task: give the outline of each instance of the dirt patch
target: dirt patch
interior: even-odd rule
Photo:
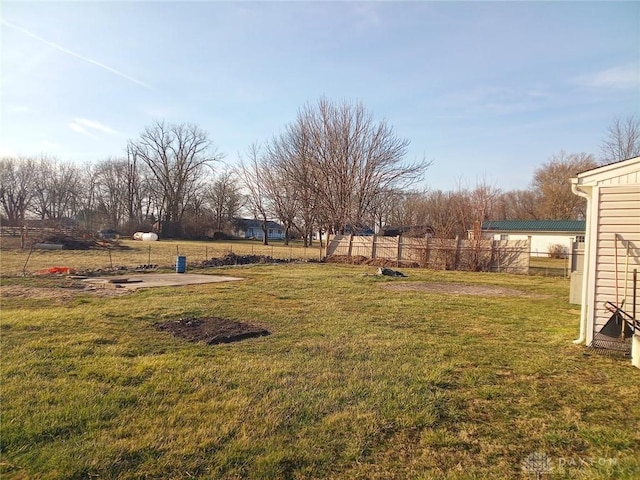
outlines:
[[[82,285],[50,287],[37,287],[14,285],[4,285],[0,287],[0,297],[5,298],[49,299],[63,301],[71,300],[82,294],[90,294],[102,297],[109,297],[123,295],[131,292],[124,289],[100,289],[90,286]]]
[[[538,298],[550,298],[550,295],[537,294],[504,287],[483,285],[474,285],[447,283],[409,282],[390,284],[381,285],[383,289],[395,291],[417,291],[429,293],[436,293],[456,295],[465,295],[486,296],[505,297],[510,296],[515,297]]]
[[[177,336],[192,342],[203,342],[210,345],[224,343],[229,343],[249,338],[270,335],[269,331],[261,327],[255,325],[239,322],[232,321],[217,317],[206,317],[204,318],[186,318],[154,325],[157,330],[170,332]]]
[[[71,299],[75,296],[77,292],[71,289],[63,288],[50,288],[32,287],[13,285],[3,286],[0,289],[0,297],[7,298],[29,298],[52,299],[57,299],[64,300]]]

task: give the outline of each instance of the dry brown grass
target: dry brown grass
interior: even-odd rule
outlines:
[[[177,255],[186,256],[188,265],[193,267],[208,259],[222,256],[229,252],[239,254],[266,255],[276,258],[291,259],[319,259],[321,255],[319,246],[304,249],[298,241],[287,247],[280,243],[264,246],[255,241],[220,242],[163,240],[155,242],[144,242],[129,240],[118,241],[119,246],[110,249],[90,250],[60,250],[20,249],[19,239],[4,237],[0,246],[0,274],[5,277],[32,273],[55,266],[63,266],[78,270],[95,269],[107,269],[121,267],[133,268],[140,265],[153,264],[163,267],[171,268],[175,266]]]

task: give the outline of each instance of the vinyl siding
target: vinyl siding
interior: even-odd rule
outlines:
[[[598,331],[612,315],[605,307],[605,302],[621,303],[625,296],[625,282],[627,287],[626,294],[627,309],[631,312],[632,294],[632,273],[634,268],[640,270],[640,185],[629,185],[625,182],[634,181],[640,183],[640,174],[634,173],[603,182],[599,190],[597,210],[597,234],[596,251],[594,331]],[[616,247],[615,234],[618,234],[617,249],[617,267],[616,264]],[[627,243],[629,247],[629,257],[627,260]]]

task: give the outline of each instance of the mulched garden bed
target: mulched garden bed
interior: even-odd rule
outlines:
[[[274,258],[270,256],[262,255],[240,255],[230,252],[221,257],[203,261],[201,265],[203,267],[212,267],[236,265],[266,264],[277,263],[288,263],[288,260]]]
[[[249,338],[264,336],[271,334],[268,330],[258,326],[241,322],[232,321],[217,317],[190,318],[190,317],[164,323],[159,323],[155,325],[157,330],[170,332],[177,336],[192,342],[203,342],[211,345],[223,343],[229,343]]]

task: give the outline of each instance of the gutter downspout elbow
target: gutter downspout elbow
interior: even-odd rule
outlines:
[[[579,332],[579,338],[573,341],[574,344],[583,344],[586,340],[587,318],[587,307],[588,295],[587,288],[589,273],[589,263],[586,257],[588,255],[590,248],[590,241],[588,233],[590,230],[590,219],[591,195],[583,190],[580,190],[577,183],[578,179],[574,177],[571,181],[571,189],[574,194],[587,200],[587,211],[585,229],[585,257],[583,263],[583,276],[581,296],[581,312]]]

